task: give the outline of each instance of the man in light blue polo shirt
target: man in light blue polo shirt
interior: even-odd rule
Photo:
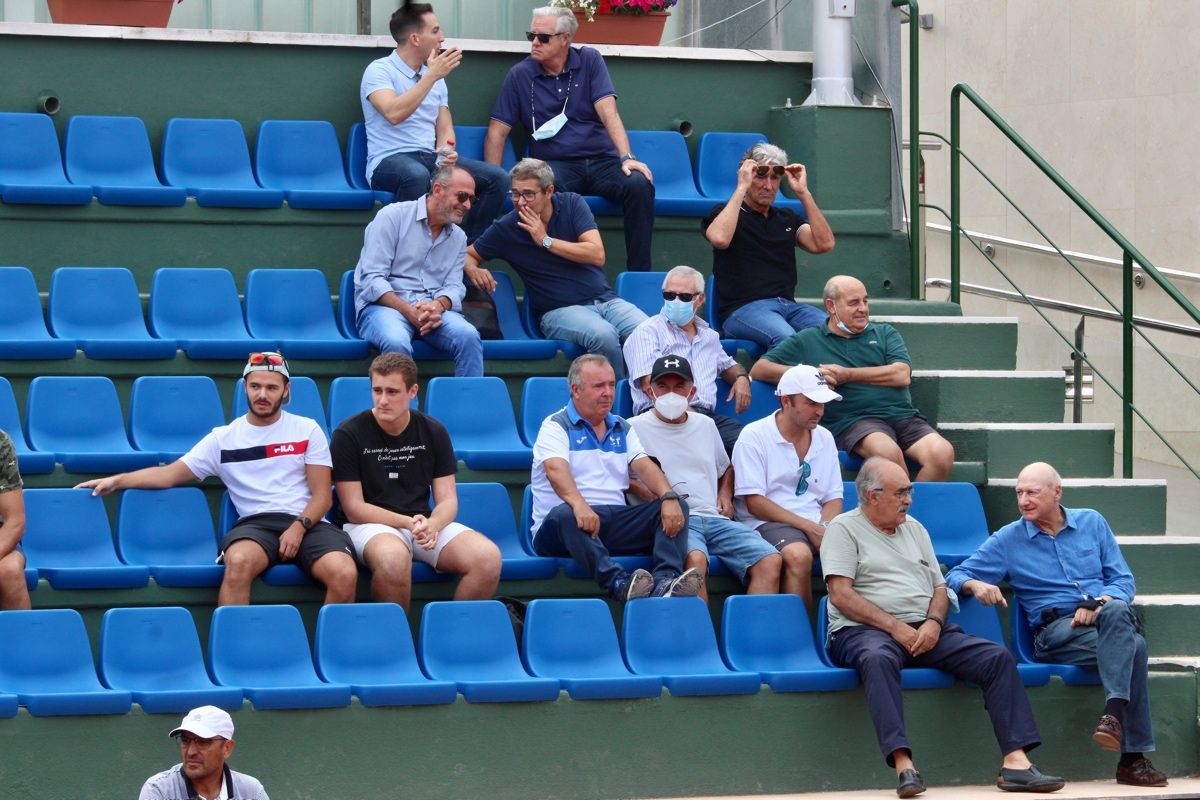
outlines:
[[[672,489],[660,468],[643,452],[638,436],[625,420],[611,412],[615,390],[615,375],[610,363],[602,355],[586,354],[574,359],[568,374],[571,397],[565,408],[546,418],[534,443],[532,475],[533,508],[532,535],[536,555],[573,558],[587,568],[597,582],[613,599],[624,601],[649,596],[695,596],[702,586],[702,578],[695,569],[682,570],[688,546],[688,507]],[[625,499],[631,469],[657,500],[628,507]],[[629,573],[609,555],[651,554],[652,570],[639,569]]]
[[[424,194],[430,186],[430,177],[438,165],[439,154],[469,172],[475,180],[477,200],[464,226],[471,242],[499,212],[508,177],[501,167],[480,161],[458,158],[454,150],[455,135],[448,103],[448,91],[444,78],[460,64],[463,55],[457,47],[439,51],[445,38],[430,3],[404,3],[393,15],[388,26],[398,46],[394,52],[369,64],[362,78],[360,93],[368,144],[366,179],[374,189],[394,193],[396,201],[414,200]]]

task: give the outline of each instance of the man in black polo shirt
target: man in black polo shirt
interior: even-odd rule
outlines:
[[[713,271],[723,334],[728,337],[752,340],[768,350],[798,330],[822,325],[825,317],[817,308],[795,303],[796,271],[794,247],[816,255],[832,251],[836,239],[807,186],[807,174],[804,164],[787,162],[787,153],[775,145],[760,141],[743,156],[736,189],[725,205],[715,207],[702,223],[702,231],[714,248]],[[784,176],[804,207],[800,213],[773,205]]]

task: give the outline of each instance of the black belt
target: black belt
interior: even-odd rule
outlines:
[[[1034,639],[1052,623],[1061,617],[1074,616],[1078,606],[1065,606],[1054,608],[1046,609],[1041,612],[1042,624],[1033,631]]]

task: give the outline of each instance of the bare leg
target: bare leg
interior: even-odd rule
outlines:
[[[813,553],[807,542],[794,542],[785,546],[781,552],[783,565],[781,588],[784,593],[791,593],[800,596],[811,611],[812,605],[811,575],[813,562]]]
[[[26,563],[23,555],[19,550],[14,550],[7,555],[0,559],[0,610],[26,610],[31,608],[31,602],[25,579],[24,569]]]
[[[930,433],[923,437],[911,446],[906,453],[922,466],[916,477],[916,481],[943,481],[947,479],[953,465],[955,455],[953,445],[938,433]]]
[[[684,565],[684,570],[692,568],[696,569],[705,580],[696,596],[706,603],[708,602],[707,584],[708,568],[708,559],[702,551],[696,550],[690,550],[687,554]]]
[[[412,581],[412,555],[404,539],[384,532],[374,536],[367,542],[363,553],[364,561],[372,573],[371,588],[372,599],[376,602],[391,602],[399,604],[407,611],[410,605]]]
[[[750,567],[747,574],[749,579],[747,587],[747,594],[771,594],[779,592],[781,573],[783,565],[783,556],[778,554],[766,556]]]
[[[494,598],[500,577],[502,561],[499,549],[489,538],[478,532],[470,530],[462,532],[447,544],[438,556],[438,571],[460,574],[461,578],[454,594],[454,600],[481,600]]]
[[[909,470],[903,452],[896,441],[884,433],[876,431],[869,434],[860,441],[854,449],[854,453],[864,459],[876,456],[886,458],[901,467],[907,476]]]
[[[263,547],[252,539],[239,539],[231,544],[224,552],[225,575],[218,594],[218,606],[249,604],[251,584],[269,566],[269,559]]]
[[[344,552],[332,551],[320,556],[312,565],[312,576],[326,587],[325,604],[354,602],[357,583],[357,567],[353,557]]]

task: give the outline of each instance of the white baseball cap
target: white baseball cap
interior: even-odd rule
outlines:
[[[802,394],[814,402],[825,403],[842,399],[841,395],[829,388],[823,374],[815,367],[803,364],[799,364],[788,369],[780,379],[775,392],[776,396],[788,396],[798,394]]]
[[[169,737],[174,737],[185,731],[203,739],[209,739],[217,737],[228,739],[233,739],[234,727],[231,717],[226,711],[211,705],[206,705],[191,710],[183,719],[179,726],[170,732]]]

